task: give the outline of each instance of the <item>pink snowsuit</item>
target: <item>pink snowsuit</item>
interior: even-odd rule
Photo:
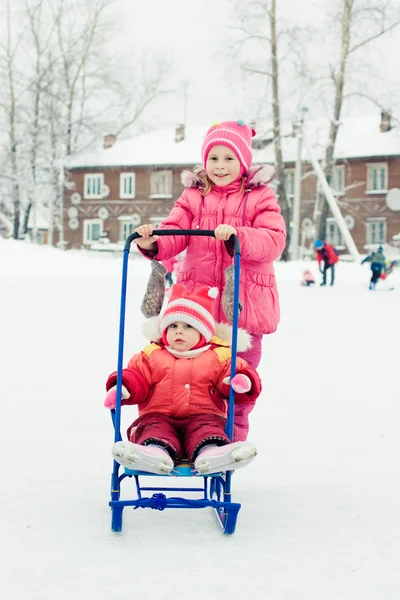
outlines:
[[[254,368],[258,366],[261,356],[261,336],[276,331],[280,317],[279,301],[273,263],[281,254],[285,246],[286,234],[285,224],[274,192],[266,184],[272,177],[268,167],[253,167],[250,171],[245,189],[240,190],[240,181],[221,188],[216,186],[204,197],[199,190],[200,180],[191,172],[182,175],[182,181],[188,178],[188,187],[176,202],[170,214],[157,229],[199,229],[214,230],[220,223],[229,224],[236,228],[241,250],[240,299],[243,309],[240,314],[239,325],[253,335],[253,347],[241,356]],[[203,286],[217,287],[220,291],[216,304],[215,321],[227,322],[221,303],[226,268],[232,264],[232,252],[227,243],[211,237],[190,236],[162,236],[157,239],[158,248],[156,253],[138,248],[145,256],[162,261],[187,249],[185,258],[178,279],[191,293]],[[240,440],[246,440],[248,431],[248,415],[254,406],[248,404],[244,407],[235,407],[235,423],[241,430]]]

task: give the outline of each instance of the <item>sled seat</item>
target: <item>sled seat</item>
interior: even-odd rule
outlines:
[[[168,477],[188,477],[192,478],[203,477],[218,477],[222,475],[222,472],[218,472],[204,475],[195,473],[194,469],[187,460],[183,460],[177,465],[176,465],[170,474],[156,474],[148,472],[124,468],[124,472],[126,476],[139,476]]]

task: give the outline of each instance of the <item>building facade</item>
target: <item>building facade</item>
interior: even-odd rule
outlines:
[[[104,237],[114,244],[122,244],[126,238],[138,225],[151,222],[157,225],[167,216],[183,189],[180,180],[181,172],[200,163],[200,152],[202,137],[206,128],[185,129],[180,125],[175,129],[162,130],[127,140],[116,141],[112,135],[105,136],[103,147],[96,152],[74,157],[67,166],[66,176],[71,186],[64,197],[64,236],[67,248],[89,248]],[[390,123],[384,128],[381,119],[369,119],[345,122],[341,128],[335,170],[331,184],[339,206],[360,253],[366,253],[373,245],[391,243],[393,236],[400,233],[400,207],[387,205],[388,190],[400,187],[400,134]],[[301,208],[301,245],[306,248],[311,246],[314,238],[313,221],[318,208],[318,181],[305,155],[302,165]],[[294,187],[296,140],[290,137],[284,141],[285,181],[289,202],[294,199]],[[273,144],[264,141],[260,133],[254,149],[254,164],[274,163]],[[332,215],[327,222],[326,240],[344,249],[341,233]]]

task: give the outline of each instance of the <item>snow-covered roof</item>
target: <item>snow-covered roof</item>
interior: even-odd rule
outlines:
[[[140,135],[129,139],[117,140],[112,147],[105,149],[103,147],[70,157],[66,164],[67,168],[89,167],[146,166],[155,165],[159,166],[186,165],[201,164],[200,150],[207,126],[190,126],[186,128],[185,139],[175,143],[175,128],[171,127]],[[353,158],[395,156],[400,156],[400,128],[396,127],[385,133],[380,133],[380,116],[369,117],[343,118],[339,129],[335,151],[336,158]],[[328,139],[329,123],[328,119],[318,119],[305,123],[304,132],[317,157],[322,159]],[[283,155],[285,163],[296,161],[297,141],[291,134],[293,125],[288,121],[283,124]],[[253,163],[275,163],[273,143],[269,143],[265,148],[253,150]],[[259,133],[254,140],[272,136],[264,126],[265,133],[259,126]],[[307,158],[305,149],[303,149],[303,159]]]

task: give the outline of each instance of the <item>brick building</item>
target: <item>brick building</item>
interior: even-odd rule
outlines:
[[[160,224],[182,192],[180,177],[182,170],[200,164],[200,149],[206,127],[185,128],[179,124],[175,129],[169,128],[124,140],[117,140],[111,135],[105,136],[103,147],[95,151],[69,158],[66,175],[73,185],[71,191],[66,192],[64,203],[64,232],[67,248],[88,247],[106,234],[112,243],[123,242],[138,224],[149,222]],[[359,251],[363,253],[375,244],[390,243],[394,235],[400,233],[400,210],[393,210],[385,203],[388,190],[400,187],[400,127],[393,127],[387,115],[375,117],[344,119],[340,127],[335,151],[336,163],[332,185],[342,213],[346,220]],[[316,209],[317,181],[304,150],[301,202],[301,220],[302,244],[306,246],[312,243],[312,220]],[[293,198],[297,141],[288,131],[283,140],[283,153],[286,167],[285,180],[289,201]],[[273,145],[270,136],[262,133],[262,127],[257,127],[259,132],[254,141],[254,164],[274,163]],[[326,120],[312,121],[304,128],[318,158],[322,159],[328,124]],[[332,216],[328,221],[326,239],[340,247],[342,243],[341,234]]]

